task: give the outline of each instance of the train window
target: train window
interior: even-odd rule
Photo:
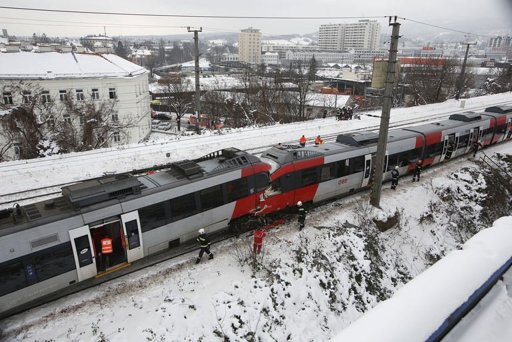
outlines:
[[[388,156],[388,160],[387,167],[385,171],[390,171],[394,169],[396,165],[401,166],[403,165],[400,165],[400,153],[396,153],[398,154],[393,154]]]
[[[497,128],[496,133],[500,134],[504,134],[506,131],[507,126],[508,125],[505,124],[497,126]]]
[[[165,202],[155,204],[139,209],[139,216],[141,224],[142,230],[144,232],[149,231],[158,227],[163,226],[166,222],[165,206]]]
[[[172,220],[175,221],[181,218],[187,217],[192,215],[197,212],[197,207],[194,193],[189,194],[175,198],[170,201],[171,207]]]
[[[218,207],[224,204],[222,188],[219,184],[215,186],[211,187],[200,191],[200,197],[201,207],[203,211]]]
[[[39,281],[42,281],[48,279],[75,269],[74,259],[71,244],[69,243],[65,243],[43,251],[34,257],[35,270],[36,270]]]
[[[322,166],[321,170],[320,179],[321,182],[327,181],[333,179],[335,176],[335,163],[332,163]]]
[[[298,180],[301,178],[298,178],[299,174],[302,171],[296,171],[298,172],[293,172],[280,177],[280,183],[282,192],[288,192],[300,187],[300,183]]]
[[[364,156],[358,156],[360,157],[355,157],[350,159],[350,172],[351,174],[361,172],[363,172],[364,168],[365,159]]]
[[[278,178],[278,179],[271,182],[271,183],[267,190],[266,188],[265,195],[266,197],[270,197],[275,195],[278,194],[282,193],[281,180],[281,178]]]
[[[428,157],[432,157],[441,155],[443,150],[444,142],[442,142],[438,143],[429,145],[426,147],[425,156]]]
[[[346,160],[339,161],[336,163],[337,167],[337,172],[336,177],[338,178],[346,176],[350,174],[349,161],[348,159]]]
[[[254,175],[254,179],[255,189],[256,192],[260,192],[267,188],[269,183],[269,176],[267,172],[262,172],[264,173],[259,173]]]
[[[138,247],[140,246],[140,242],[138,226],[137,220],[130,220],[132,221],[125,222],[126,232],[126,234],[128,238],[128,243],[129,249],[133,249]]]
[[[464,148],[468,146],[469,140],[469,135],[463,135],[459,137],[459,139],[457,149],[462,148]]]
[[[248,176],[243,178],[231,181],[227,183],[226,182],[226,187],[228,195],[228,202],[231,202],[247,196],[249,195],[249,193]]]
[[[79,267],[83,267],[93,263],[92,256],[91,247],[89,243],[89,239],[88,235],[84,235],[76,238],[74,240],[78,257]]]
[[[0,296],[10,293],[22,288],[26,287],[27,285],[23,263],[20,261],[15,262],[7,262],[0,265]]]
[[[301,174],[300,178],[302,186],[306,186],[311,184],[318,183],[318,169],[319,168],[316,167],[312,168],[301,170]]]

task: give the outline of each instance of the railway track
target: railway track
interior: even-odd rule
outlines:
[[[90,166],[92,157],[95,163],[99,164],[103,161],[110,161],[115,158],[120,159],[127,156],[132,156],[132,160],[139,153],[143,154],[162,153],[166,146],[174,142],[157,143],[132,146],[116,149],[96,150],[64,155],[53,158],[34,159],[29,161],[22,161],[14,163],[0,163],[0,175],[11,172],[19,173],[24,169],[30,168],[31,173],[43,172],[57,163],[74,164],[78,167],[83,166],[85,171]],[[125,173],[140,174],[150,169],[158,169],[165,168],[171,160],[151,165],[136,166],[136,169],[127,169],[120,165],[117,170],[110,170],[100,174],[95,174],[90,177],[85,176],[75,180],[63,182],[41,187],[9,192],[1,194],[0,208],[5,208],[15,204],[27,204],[39,200],[59,196],[62,187],[82,181],[97,179],[110,174]],[[325,142],[333,142],[340,133],[374,130],[379,129],[380,121],[380,116],[373,112],[360,114],[367,117],[364,122],[370,124],[362,127],[343,130],[343,123],[358,122],[358,120],[347,121],[321,120],[322,129],[331,127],[334,132],[321,135]],[[419,124],[431,121],[446,119],[451,115],[470,110],[475,111],[485,110],[490,104],[480,104],[466,108],[448,109],[419,117],[402,119],[395,115],[390,124],[390,128],[398,128],[414,124]],[[181,142],[180,149],[192,149],[205,137],[201,136],[192,136]],[[248,153],[258,154],[275,145],[275,142],[261,146],[245,149]],[[246,133],[247,138],[242,137],[238,139],[255,139],[255,135],[261,139],[261,132],[266,129],[255,128]],[[218,135],[216,141],[220,145],[233,142],[231,134]],[[289,131],[297,131],[301,129],[302,122],[286,125]],[[493,105],[509,104],[510,100],[493,101]],[[295,144],[297,140],[280,142],[284,144]],[[307,142],[311,143],[314,137],[310,137]],[[412,112],[418,107],[411,107]],[[369,119],[375,118],[372,123]]]

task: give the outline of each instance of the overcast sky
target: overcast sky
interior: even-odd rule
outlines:
[[[0,6],[88,11],[196,15],[235,16],[314,16],[322,17],[333,16],[367,17],[396,15],[411,19],[470,32],[500,34],[512,33],[512,0],[359,0],[353,1],[331,0],[257,0],[253,1],[229,0],[145,0],[141,1],[123,0],[99,0],[80,1],[58,0],[0,0]],[[202,27],[204,32],[238,32],[242,29],[250,26],[260,29],[264,35],[281,34],[303,34],[317,32],[320,24],[352,22],[357,20],[326,19],[316,20],[223,19],[213,18],[164,18],[37,12],[6,9],[0,9],[0,27],[5,28],[13,35],[30,35],[43,32],[51,36],[68,37],[103,33],[104,25],[108,35],[160,35],[186,33],[186,26]],[[409,21],[400,21],[402,25],[401,33],[407,35],[431,29],[425,26],[414,24]],[[387,21],[382,19],[382,33],[388,32]]]

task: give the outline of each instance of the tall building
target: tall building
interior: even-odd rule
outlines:
[[[239,37],[239,61],[251,64],[257,64],[261,63],[261,34],[260,30],[249,27],[249,28],[241,30]]]
[[[379,46],[380,30],[380,25],[377,21],[361,20],[359,22],[346,24],[329,24],[321,25],[319,29],[319,45],[320,49],[342,51],[352,49],[373,50],[377,50]]]

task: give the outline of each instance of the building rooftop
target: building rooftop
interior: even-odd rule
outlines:
[[[18,53],[0,53],[0,79],[57,79],[80,78],[117,77],[130,77],[146,73],[149,71],[142,67],[113,54],[59,53],[55,52],[43,53],[20,52]]]

